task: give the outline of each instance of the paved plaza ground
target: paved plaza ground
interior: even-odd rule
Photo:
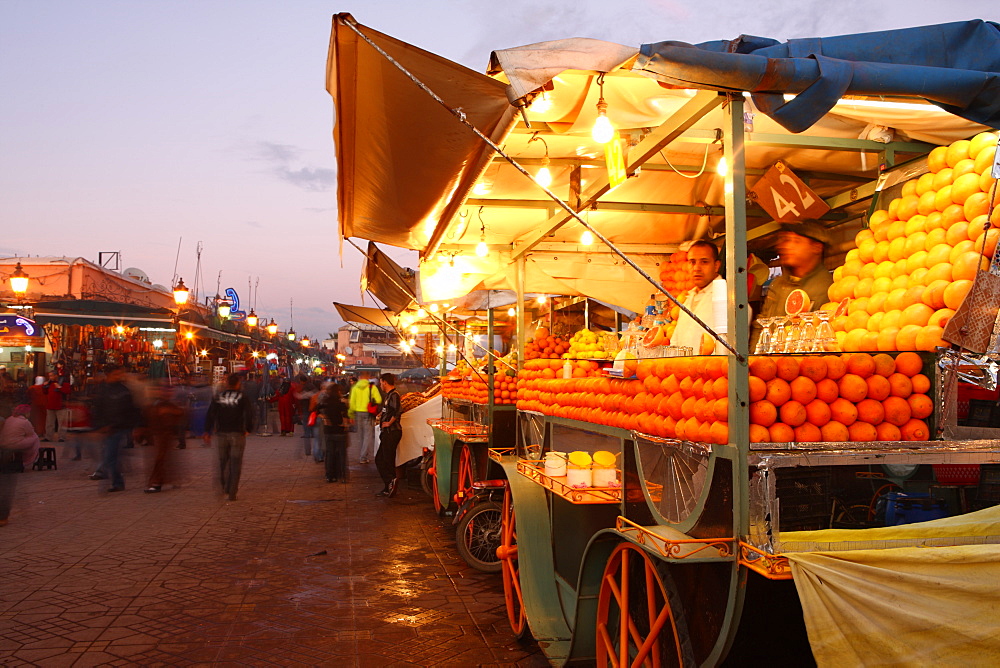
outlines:
[[[390,500],[373,496],[382,487],[373,465],[358,465],[355,446],[351,446],[352,478],[348,483],[326,483],[321,465],[304,456],[301,438],[250,437],[237,501],[225,501],[215,482],[215,450],[190,439],[187,449],[174,451],[184,470],[182,487],[144,495],[147,447],[128,450],[126,492],[108,494],[106,481],[90,481],[94,452],[75,462],[59,443],[58,470],[21,473],[9,524],[0,528],[0,665],[49,667],[115,665],[169,666],[230,665],[385,666],[547,666],[536,644],[515,642],[506,621],[501,576],[474,571],[457,556],[451,522],[437,517],[427,496],[415,484]]]

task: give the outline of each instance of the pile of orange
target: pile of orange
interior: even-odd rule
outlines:
[[[485,373],[478,374],[474,372],[470,378],[444,378],[442,384],[442,397],[452,399],[457,399],[484,404],[489,400],[488,377]],[[495,375],[493,380],[494,386],[493,394],[494,398],[494,404],[513,404],[516,398],[517,390],[517,379],[511,372],[501,371]]]
[[[930,350],[945,343],[941,338],[945,325],[968,293],[978,270],[987,267],[1000,239],[1000,207],[991,208],[990,194],[995,182],[990,173],[997,139],[996,132],[984,132],[969,140],[962,140],[932,150],[927,159],[929,172],[904,184],[899,198],[893,199],[886,209],[873,212],[867,228],[856,234],[856,247],[848,252],[844,265],[835,269],[828,295],[833,304],[849,299],[848,313],[833,320],[833,327],[844,351],[887,351]],[[994,195],[994,205],[1000,200],[1000,193]]]
[[[931,439],[925,420],[933,411],[933,402],[927,395],[931,385],[930,380],[922,373],[923,361],[916,352],[903,352],[894,358],[884,353],[873,355],[858,352],[839,355],[794,357],[790,356],[755,357],[750,360],[750,442],[773,442],[922,441]]]
[[[693,279],[691,278],[690,267],[687,261],[687,253],[684,251],[678,251],[670,255],[670,262],[664,264],[660,271],[659,276],[660,283],[672,294],[676,296],[694,287]]]
[[[551,334],[547,328],[537,328],[534,337],[526,343],[524,356],[526,360],[541,359],[552,359],[559,358],[570,349],[570,343],[562,338]]]

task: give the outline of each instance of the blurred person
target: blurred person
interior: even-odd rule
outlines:
[[[15,406],[11,416],[5,420],[1,416],[2,427],[0,427],[0,526],[7,525],[17,481],[17,477],[22,471],[31,467],[38,455],[40,441],[28,417],[32,407],[26,404]]]
[[[280,436],[291,436],[294,432],[295,393],[295,389],[291,381],[283,375],[280,380],[277,391],[270,401],[277,403],[278,407],[280,427]]]
[[[349,421],[346,407],[339,386],[333,382],[326,382],[317,402],[317,409],[321,415],[325,451],[324,456],[326,480],[332,482],[342,481],[346,483],[348,478],[348,468],[346,451],[347,445],[347,426]]]
[[[33,385],[28,390],[28,402],[31,408],[30,415],[30,420],[34,429],[37,434],[44,434],[46,429],[46,423],[47,403],[44,386],[46,381],[45,377],[41,376],[37,376]]]
[[[141,411],[126,381],[125,369],[120,365],[113,365],[106,370],[106,380],[101,386],[95,399],[93,421],[95,427],[103,437],[102,461],[99,469],[89,477],[94,480],[102,480],[110,477],[111,485],[106,491],[111,492],[124,491],[124,477],[121,466],[121,451],[126,445],[134,429],[141,424]]]
[[[254,419],[254,423],[259,428],[264,422],[264,416],[260,414],[261,400],[261,384],[259,376],[256,372],[250,372],[245,375],[242,384],[242,391],[250,403]]]
[[[360,449],[360,464],[367,464],[371,462],[375,446],[375,420],[382,402],[382,397],[377,388],[369,381],[370,375],[368,371],[360,371],[358,380],[350,390],[348,405],[348,416],[359,435]]]
[[[5,417],[10,416],[14,405],[14,397],[15,383],[13,379],[5,366],[0,365],[0,417]]]
[[[189,422],[188,427],[192,437],[197,439],[205,434],[206,415],[214,394],[211,384],[206,376],[202,374],[196,374],[191,378],[189,386]]]
[[[314,435],[318,435],[318,429],[314,430],[313,426],[309,424],[309,417],[315,403],[314,399],[318,393],[319,389],[313,380],[300,375],[297,379],[296,405],[300,421],[303,426],[303,433],[302,437],[305,441],[304,448],[306,457],[311,454],[316,458],[319,444],[318,439],[314,446]],[[315,461],[322,461],[321,457]]]
[[[395,376],[390,373],[385,373],[380,376],[380,387],[384,397],[378,419],[380,426],[380,444],[375,458],[376,466],[385,486],[383,490],[377,493],[378,496],[394,497],[398,491],[398,487],[403,475],[403,468],[396,466],[396,451],[402,436],[401,415],[401,401],[399,393],[395,390]]]
[[[176,481],[176,475],[172,465],[172,451],[176,444],[178,429],[185,424],[185,410],[176,402],[176,395],[169,385],[163,384],[152,388],[152,401],[146,409],[146,430],[153,446],[152,451],[149,457],[150,462],[146,493],[160,493],[163,483]]]
[[[791,292],[796,289],[804,290],[813,304],[805,306],[805,311],[817,309],[827,301],[828,290],[833,281],[832,276],[823,263],[825,250],[829,242],[829,235],[825,227],[814,219],[797,223],[783,223],[779,232],[777,247],[782,273],[771,281],[759,315],[752,325],[750,350],[753,351],[762,330],[760,319],[786,315],[785,302]]]
[[[210,435],[215,432],[218,451],[222,489],[230,501],[236,501],[247,434],[253,431],[253,418],[250,403],[241,390],[241,376],[235,373],[228,376],[225,389],[215,396],[209,406],[206,418],[204,439],[207,445],[210,441]]]
[[[173,386],[170,390],[170,401],[182,410],[182,418],[178,423],[176,429],[176,444],[177,449],[186,449],[188,428],[190,419],[190,391],[188,385],[188,375],[182,375],[177,378]]]
[[[48,379],[44,386],[44,390],[46,401],[45,430],[45,440],[53,442],[64,441],[64,434],[67,420],[64,409],[66,399],[70,396],[71,388],[70,382],[66,376],[61,376],[52,370],[48,375]]]
[[[719,275],[720,263],[717,245],[704,240],[698,240],[692,244],[687,253],[694,288],[683,304],[716,333],[725,336],[727,331],[726,312],[727,299],[725,282]],[[690,347],[695,355],[721,354],[724,350],[723,346],[710,335],[685,312],[681,310],[670,345]]]

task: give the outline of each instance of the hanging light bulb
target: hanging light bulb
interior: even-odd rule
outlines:
[[[427,311],[423,308],[418,308],[417,313],[417,315],[416,313],[418,319],[422,319],[427,317]]]
[[[416,325],[412,325],[410,328],[410,332],[414,334],[418,333],[418,326]]]
[[[512,307],[508,309],[507,314],[508,316],[512,317],[516,316],[516,308]]]
[[[536,131],[528,141],[529,144],[534,141],[540,141],[544,147],[544,154],[541,167],[534,177],[535,182],[546,189],[552,184],[553,180],[552,174],[549,168],[550,161],[547,143]]]
[[[602,73],[598,76],[597,81],[599,88],[599,99],[597,103],[597,108],[598,114],[592,129],[592,137],[594,141],[601,144],[605,144],[611,141],[614,137],[615,129],[607,116],[607,111],[608,105],[603,97],[604,73]]]
[[[546,295],[539,295],[536,299],[536,303],[540,305],[546,304],[547,300],[547,299]]]
[[[717,164],[716,169],[717,174],[721,177],[725,177],[728,172],[728,164],[725,156],[721,156]]]
[[[439,305],[435,303],[431,303],[433,304],[430,304],[429,309],[431,313],[437,313],[439,310]]]
[[[594,237],[593,233],[589,230],[585,230],[582,234],[580,240],[580,244],[587,246],[592,245],[594,241]]]
[[[481,215],[484,207],[480,207],[478,213],[481,226],[481,234],[479,243],[476,245],[475,252],[478,257],[482,258],[488,256],[489,250],[485,240],[485,224],[482,219]],[[452,258],[452,267],[454,262],[454,255]]]

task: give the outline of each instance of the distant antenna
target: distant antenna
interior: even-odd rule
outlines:
[[[175,265],[171,282],[171,286],[175,285],[177,284],[178,274],[177,269],[179,262],[179,258],[181,247],[182,237],[180,237],[178,242],[178,246],[177,251],[175,258]]]
[[[121,251],[114,251],[112,252],[99,252],[99,260],[98,264],[103,268],[118,272],[121,268]]]
[[[199,241],[196,247],[196,252],[197,260],[195,272],[195,280],[193,286],[193,290],[195,301],[195,303],[200,303],[200,291],[203,281],[201,259],[203,248],[203,242]]]

